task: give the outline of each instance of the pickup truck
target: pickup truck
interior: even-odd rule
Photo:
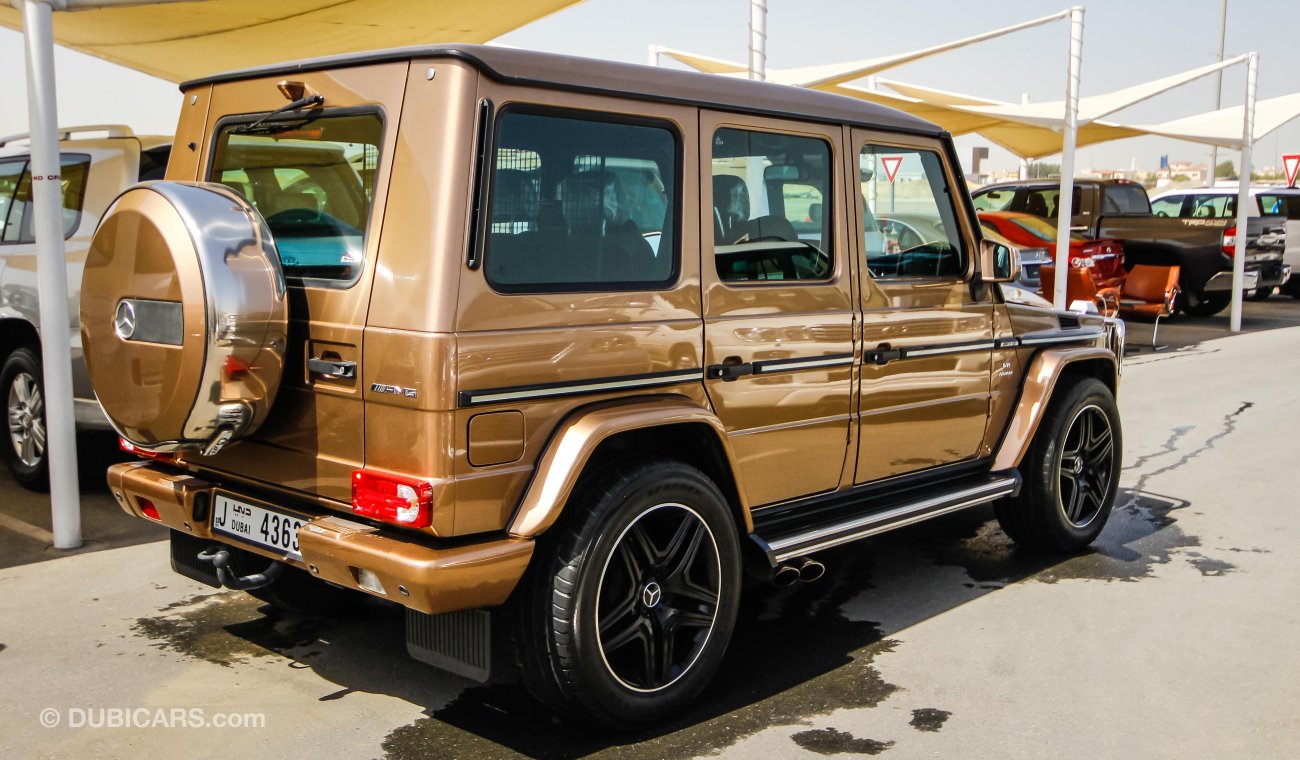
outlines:
[[[1173,218],[1153,215],[1149,198],[1141,185],[1123,180],[1076,179],[1072,199],[1071,230],[1093,238],[1112,238],[1123,242],[1126,268],[1137,264],[1180,265],[1180,310],[1192,316],[1210,316],[1223,310],[1231,301],[1232,269],[1236,230],[1236,217]],[[1248,219],[1245,291],[1270,290],[1286,280],[1283,259],[1286,243],[1286,218],[1278,215],[1265,215]],[[972,192],[973,202],[977,210],[1022,212],[1055,220],[1058,212],[1059,179],[1019,181],[991,184]]]

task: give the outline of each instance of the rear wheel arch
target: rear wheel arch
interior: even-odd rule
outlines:
[[[511,536],[533,538],[547,531],[559,518],[567,502],[583,480],[601,472],[621,459],[651,457],[672,459],[697,468],[714,481],[728,503],[739,530],[747,534],[753,529],[742,485],[736,480],[734,461],[722,424],[711,412],[684,399],[661,398],[639,402],[601,406],[576,414],[561,424],[537,463],[536,470],[507,529]]]

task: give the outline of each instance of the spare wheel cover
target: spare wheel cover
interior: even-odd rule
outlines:
[[[196,449],[215,454],[226,442],[254,432],[268,413],[281,381],[287,333],[287,309],[284,279],[275,243],[263,218],[242,196],[222,184],[162,181],[137,184],[123,193],[110,207],[93,238],[82,282],[80,325],[86,365],[94,391],[116,431],[135,446],[156,451]]]

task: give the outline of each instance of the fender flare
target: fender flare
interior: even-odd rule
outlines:
[[[687,400],[661,397],[644,401],[590,407],[573,415],[560,424],[542,455],[507,531],[512,538],[532,538],[544,532],[554,524],[592,456],[602,442],[617,434],[654,427],[685,424],[704,424],[713,431],[732,474],[737,472],[735,456],[729,444],[724,426],[710,410],[694,405]],[[741,482],[736,478],[735,486],[746,529],[750,530],[749,504]]]
[[[1097,346],[1044,349],[1034,356],[1025,374],[1023,386],[1014,412],[997,450],[992,467],[993,472],[1017,468],[1023,459],[1050,402],[1058,380],[1070,366],[1083,362],[1105,361],[1111,366],[1110,388],[1118,388],[1118,367],[1115,355],[1110,349]]]

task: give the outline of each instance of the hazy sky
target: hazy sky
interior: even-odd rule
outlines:
[[[1045,15],[1069,7],[1066,0],[768,0],[768,67],[783,68],[845,61],[912,50]],[[501,38],[500,42],[522,47],[615,60],[645,62],[650,43],[738,61],[747,60],[749,0],[588,0]],[[1081,94],[1098,94],[1199,66],[1214,61],[1220,0],[1087,0]],[[1025,92],[1036,102],[1063,98],[1069,26],[1065,20],[890,70],[883,77],[1014,102]],[[57,54],[60,124],[127,123],[141,133],[171,134],[181,101],[175,85],[59,47]],[[1300,2],[1292,0],[1230,0],[1225,56],[1255,50],[1260,53],[1259,98],[1299,91]],[[1160,155],[1196,162],[1208,160],[1209,147],[1147,136],[1081,149],[1079,167],[1127,168],[1134,158],[1140,167],[1154,168]],[[21,35],[0,28],[0,70],[11,72],[1,84],[0,135],[28,130]],[[1153,123],[1210,110],[1214,102],[1212,76],[1106,118],[1117,121]],[[1281,165],[1280,154],[1300,151],[1299,119],[1265,138],[1256,147],[1255,167]],[[1244,92],[1244,66],[1227,70],[1223,80],[1223,105],[1241,104]],[[1016,159],[992,145],[986,168],[1010,168]],[[972,146],[989,144],[976,134],[958,140],[960,156],[968,163]],[[232,53],[230,69],[242,66],[237,53]],[[1236,154],[1220,150],[1220,160]]]

